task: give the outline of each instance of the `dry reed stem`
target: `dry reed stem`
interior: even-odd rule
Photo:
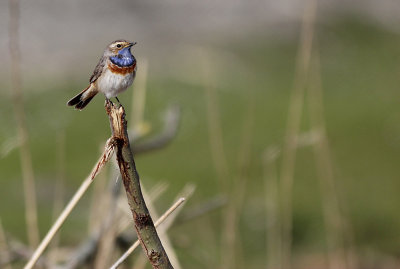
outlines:
[[[106,200],[103,208],[103,219],[102,224],[99,231],[100,235],[99,241],[97,245],[96,257],[94,261],[94,268],[103,268],[107,265],[109,265],[111,261],[112,263],[115,246],[115,239],[118,234],[118,227],[121,220],[122,212],[118,211],[118,203],[120,195],[121,185],[119,181],[116,185],[112,180],[110,182],[111,191],[107,192],[107,195],[103,195],[103,199]],[[104,212],[109,212],[104,218]]]
[[[0,159],[4,158],[5,157],[13,150],[19,146],[18,138],[13,136],[14,137],[10,137],[4,140],[0,148]]]
[[[185,198],[180,198],[177,202],[166,211],[155,223],[155,227],[157,227],[167,219],[169,215],[181,205],[185,200]],[[110,269],[114,269],[119,267],[126,259],[135,249],[135,248],[139,246],[140,242],[138,239],[111,267],[110,268]]]
[[[2,254],[2,258],[7,261],[11,260],[10,259],[10,254],[8,246],[7,241],[2,224],[1,219],[0,220],[0,253]],[[10,263],[8,263],[2,268],[7,269],[12,269],[12,267]]]
[[[63,199],[64,193],[65,167],[65,157],[66,153],[65,144],[66,140],[65,135],[65,130],[57,132],[56,147],[56,157],[57,173],[54,192],[53,217],[53,222],[56,220],[62,209],[64,203]],[[56,259],[58,255],[59,235],[58,233],[52,240],[52,242],[49,247],[49,254],[51,248],[51,256],[47,257],[51,264],[52,263],[55,264]]]
[[[182,197],[185,197],[185,201],[191,198],[194,193],[196,189],[196,185],[191,183],[187,183],[181,191],[175,196],[175,200],[179,200],[181,196]],[[161,232],[165,232],[171,227],[173,223],[175,223],[177,217],[182,210],[183,210],[183,206],[175,210],[172,215],[168,217],[168,219],[164,222],[162,226],[160,226],[160,230]]]
[[[93,268],[104,268],[110,264],[113,260],[114,253],[115,247],[116,230],[116,226],[115,225],[111,225],[108,229],[101,234],[101,237],[98,243],[96,255],[96,258],[93,263]]]
[[[253,106],[254,108],[254,98],[252,92],[248,93],[248,107],[247,115],[244,121],[243,135],[241,144],[238,155],[238,170],[234,180],[234,184],[228,184],[229,172],[228,164],[223,145],[222,127],[220,117],[218,101],[214,83],[215,79],[212,75],[216,73],[205,52],[203,52],[202,59],[204,59],[203,63],[203,68],[207,109],[207,119],[212,157],[216,169],[220,187],[222,191],[229,192],[229,200],[223,222],[221,268],[232,268],[233,265],[238,263],[240,255],[238,251],[241,245],[237,236],[238,213],[242,205],[245,195],[247,181],[246,172],[248,168],[250,157],[250,146],[254,117]]]
[[[202,67],[204,76],[205,86],[205,90],[208,131],[209,133],[210,145],[213,162],[216,170],[220,188],[224,192],[228,192],[229,186],[227,182],[229,175],[228,160],[227,162],[226,154],[224,148],[223,135],[221,123],[217,94],[215,88],[215,79],[212,75],[216,72],[210,62],[209,58],[206,52],[202,52],[201,59],[205,59],[202,62]]]
[[[75,268],[81,266],[96,253],[96,260],[100,254],[97,252],[98,246],[101,242],[103,235],[103,231],[107,231],[111,224],[117,226],[117,230],[116,234],[119,235],[129,226],[130,226],[132,221],[131,217],[131,213],[126,205],[126,201],[120,194],[120,188],[122,183],[119,177],[115,183],[116,174],[113,170],[108,190],[103,186],[103,196],[98,198],[98,202],[97,207],[101,208],[103,213],[101,218],[98,218],[98,225],[93,229],[98,232],[92,232],[90,236],[78,247],[76,249],[67,263],[61,267],[62,269]],[[159,183],[150,190],[152,200],[157,200],[162,193],[166,191],[168,183]],[[101,175],[105,175],[104,170],[96,179],[96,185],[93,187],[97,187]],[[106,196],[108,199],[104,199],[104,193],[111,194]],[[111,206],[109,206],[110,202],[109,196],[112,196],[111,201],[112,201]],[[108,215],[103,214],[108,210]],[[118,212],[115,217],[113,212]],[[95,261],[94,263],[100,264],[100,262]],[[115,170],[118,174],[120,176],[119,171]],[[103,263],[100,267],[105,267]],[[147,258],[145,257],[147,263]]]
[[[223,254],[221,257],[221,268],[231,269],[236,265],[239,268],[244,267],[240,264],[242,256],[240,255],[241,239],[237,228],[242,210],[244,202],[247,186],[248,177],[247,174],[249,169],[251,157],[251,143],[253,135],[254,123],[254,98],[252,89],[248,89],[247,95],[248,101],[247,99],[246,115],[243,122],[242,139],[238,153],[238,159],[236,175],[233,182],[233,188],[230,194],[228,206],[226,212],[224,223],[222,248]]]
[[[92,255],[96,255],[93,264],[94,268],[105,268],[105,266],[110,264],[113,259],[113,255],[115,254],[115,241],[117,234],[118,227],[121,221],[122,213],[121,211],[118,211],[118,205],[121,195],[122,186],[121,177],[119,171],[113,169],[109,183],[108,190],[100,198],[102,201],[102,208],[103,212],[102,214],[101,223],[98,229],[98,241],[93,250]],[[117,177],[117,181],[113,180]]]
[[[309,71],[310,59],[311,55],[314,31],[314,22],[316,14],[317,4],[316,0],[308,0],[304,12],[302,27],[298,52],[298,56],[295,74],[293,89],[290,100],[285,141],[285,143],[282,154],[281,181],[281,188],[282,218],[281,224],[282,226],[282,265],[284,269],[291,269],[292,223],[292,193],[294,172],[296,153],[297,135],[299,131],[304,99],[304,92]]]
[[[25,266],[24,269],[29,269],[33,267],[41,255],[56,233],[62,225],[80,199],[86,191],[92,182],[92,178],[90,176],[84,180],[80,187],[77,191],[72,198],[51,228],[46,235],[38,247],[35,251],[31,258]]]
[[[108,176],[113,177],[113,181],[115,181],[115,178],[118,178],[119,173],[114,172],[114,169],[109,169],[109,166],[103,167],[103,172],[99,174],[96,178],[96,183],[92,189],[91,199],[89,212],[88,223],[88,234],[91,235],[95,231],[100,229],[101,224],[104,217],[104,211],[103,209],[106,203],[105,199],[102,199],[104,195],[107,191],[107,182]],[[108,172],[111,170],[112,172]]]
[[[177,221],[180,225],[180,223],[184,223],[200,217],[203,216],[208,213],[218,209],[226,205],[227,203],[227,197],[224,195],[219,194],[214,197],[211,198],[206,201],[199,204],[198,205],[187,210],[184,214],[180,215],[179,219]]]
[[[350,268],[349,264],[346,260],[345,236],[344,225],[345,221],[340,208],[340,204],[337,192],[337,187],[335,181],[328,138],[326,132],[326,127],[324,114],[322,85],[321,80],[319,55],[315,51],[313,59],[313,71],[311,77],[308,96],[309,100],[309,113],[311,128],[317,131],[319,138],[313,146],[316,164],[322,197],[323,212],[328,246],[328,258],[329,268],[334,269],[343,269]]]
[[[29,246],[34,249],[38,244],[39,240],[39,233],[37,215],[37,205],[35,189],[35,182],[31,154],[29,146],[29,137],[27,127],[23,101],[21,71],[21,59],[19,39],[19,20],[20,16],[19,9],[19,0],[9,0],[9,7],[10,20],[9,29],[9,45],[11,58],[12,92],[12,96],[15,118],[17,126],[17,132],[20,154],[20,159],[22,172],[25,207],[25,213]]]
[[[152,188],[149,192],[149,198],[150,196],[153,202],[158,199],[161,195],[167,191],[169,187],[169,183],[164,181],[165,182],[159,182],[153,187]]]
[[[138,69],[138,72],[133,89],[132,98],[132,110],[131,115],[133,130],[137,130],[141,128],[143,124],[146,97],[147,87],[146,88],[148,69],[148,63],[147,59],[142,59],[140,65],[140,69]],[[138,133],[142,133],[139,130]]]
[[[210,63],[209,57],[205,51],[202,51],[202,66],[205,85],[206,108],[207,114],[207,120],[210,144],[211,152],[213,161],[217,174],[220,190],[223,192],[231,193],[231,189],[228,184],[229,172],[228,163],[224,147],[223,135],[217,94],[215,88],[215,79],[213,75],[215,71],[213,67]],[[230,265],[234,255],[234,246],[230,245],[235,239],[235,228],[236,216],[234,208],[234,204],[229,196],[228,206],[222,223],[224,233],[222,235],[221,262],[222,268],[228,268]]]
[[[279,219],[279,201],[278,184],[277,165],[276,160],[280,151],[278,147],[271,146],[265,150],[263,158],[263,168],[265,187],[266,216],[266,249],[267,269],[283,269],[281,265],[281,235]]]
[[[109,146],[111,139],[109,139],[106,145],[105,151],[100,158],[98,162],[94,167],[90,175],[84,180],[79,188],[59,216],[37,248],[28,262],[23,269],[31,269],[36,263],[39,258],[62,225],[71,212],[87,190],[93,181],[93,176],[96,176],[104,165],[107,158],[104,156],[109,156],[110,152]]]

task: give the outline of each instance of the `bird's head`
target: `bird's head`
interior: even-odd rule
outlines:
[[[111,61],[116,64],[120,66],[127,66],[131,65],[136,61],[131,53],[131,47],[135,45],[136,43],[137,42],[132,42],[125,40],[117,40],[108,45],[104,55],[110,57]]]
[[[108,50],[114,54],[114,55],[119,54],[130,51],[131,47],[136,44],[136,42],[132,42],[125,40],[117,40],[113,42],[108,46]]]

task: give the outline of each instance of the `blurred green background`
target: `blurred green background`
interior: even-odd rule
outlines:
[[[226,204],[199,217],[172,227],[168,233],[183,268],[220,268],[226,251],[221,245],[225,228],[223,218],[231,203],[237,207],[237,224],[234,268],[266,268],[268,263],[267,240],[270,234],[266,213],[268,174],[264,156],[267,149],[284,147],[291,93],[294,87],[303,10],[306,3],[290,3],[293,8],[266,19],[275,9],[267,10],[271,3],[220,3],[207,9],[207,4],[185,4],[176,2],[152,4],[133,1],[118,1],[114,4],[78,3],[49,3],[43,0],[35,4],[21,1],[20,32],[22,63],[23,94],[36,186],[40,232],[42,238],[51,225],[60,136],[65,136],[65,178],[64,201],[70,198],[98,159],[103,144],[110,135],[109,124],[103,107],[104,99],[99,95],[84,111],[76,111],[66,106],[66,101],[86,86],[92,71],[107,44],[118,38],[138,41],[132,52],[138,59],[139,73],[141,61],[148,61],[146,104],[144,117],[150,128],[149,137],[161,131],[163,114],[170,104],[178,104],[181,108],[181,120],[177,135],[167,147],[147,154],[137,154],[136,163],[143,184],[148,190],[160,182],[168,182],[169,188],[156,203],[159,213],[165,210],[186,183],[196,184],[196,190],[185,206],[183,214],[220,194],[227,199]],[[322,3],[317,10],[312,52],[319,54],[324,115],[335,184],[342,214],[347,224],[347,238],[356,261],[352,268],[395,268],[399,266],[400,233],[399,196],[400,126],[399,89],[400,81],[400,40],[398,19],[382,21],[371,15],[376,13],[350,8],[335,9]],[[293,190],[293,268],[327,268],[329,250],[324,222],[323,199],[312,142],[297,149]],[[2,225],[8,235],[27,243],[24,213],[24,197],[11,90],[7,27],[3,27],[0,46],[5,63],[0,70],[0,143],[1,154],[0,169],[0,213]],[[86,237],[90,197],[88,193],[61,229],[61,246],[74,248]],[[222,132],[222,144],[228,168],[227,188],[219,185],[218,168],[214,158],[213,135],[209,122],[216,119]],[[308,90],[306,86],[299,135],[310,136]],[[119,96],[130,116],[132,111],[132,88]],[[4,26],[8,24],[8,5],[5,0],[0,5]],[[279,155],[273,165],[277,170],[279,183],[283,158]],[[217,108],[217,114],[209,108],[210,102]],[[280,192],[279,199],[285,199],[285,193]],[[226,11],[223,6],[229,6],[233,10]]]

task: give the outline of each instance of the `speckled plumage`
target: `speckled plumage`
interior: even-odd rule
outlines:
[[[68,106],[75,106],[75,108],[80,110],[84,108],[98,92],[102,92],[107,98],[115,97],[120,93],[126,90],[133,82],[136,72],[136,58],[132,55],[130,50],[132,46],[136,44],[125,40],[117,40],[113,42],[106,48],[102,57],[95,68],[90,80],[90,85],[80,93],[67,102]]]

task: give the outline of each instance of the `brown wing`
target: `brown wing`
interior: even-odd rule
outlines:
[[[106,58],[104,55],[100,60],[95,69],[91,77],[90,78],[90,83],[92,83],[96,81],[100,76],[102,73],[104,67],[106,63]]]

